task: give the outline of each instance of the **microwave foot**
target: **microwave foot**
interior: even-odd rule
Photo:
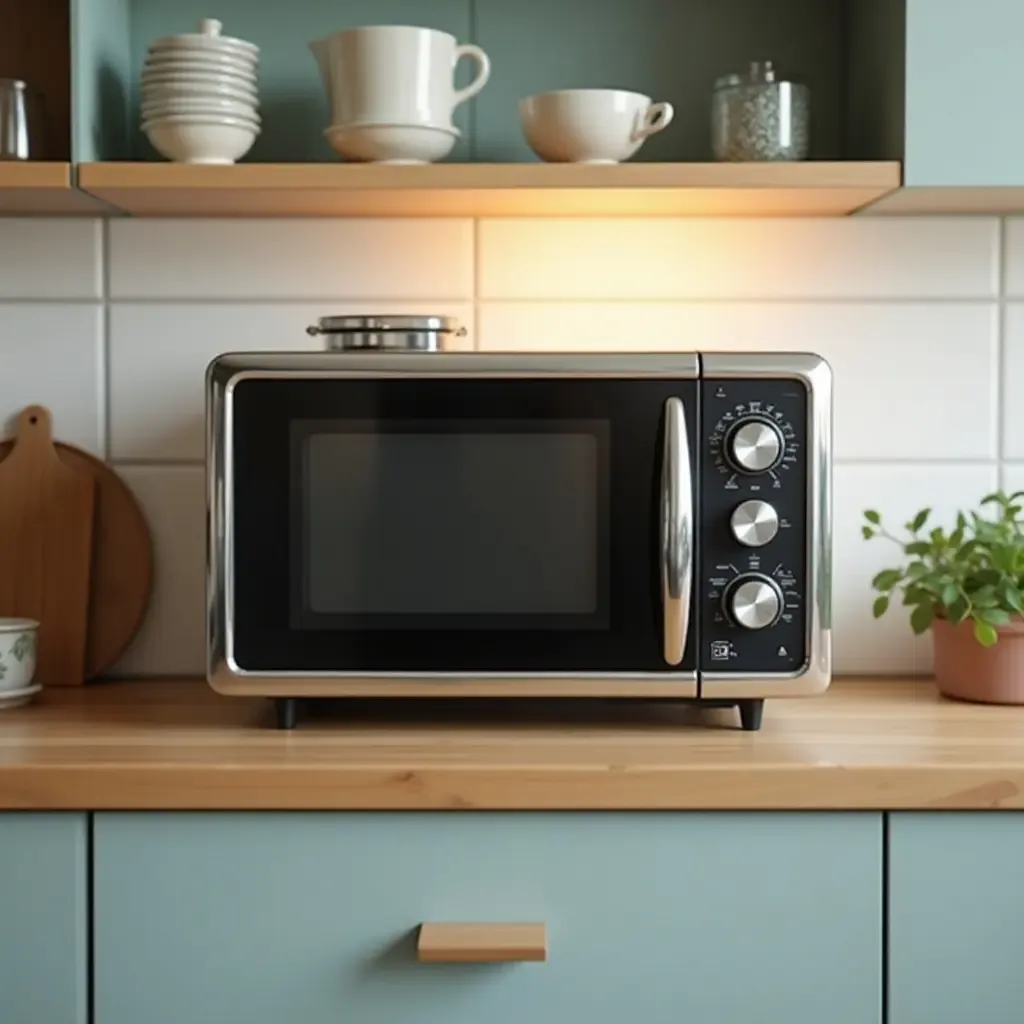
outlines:
[[[757,731],[761,729],[764,705],[764,699],[752,699],[738,702],[741,726],[744,731]]]
[[[298,698],[275,698],[276,725],[279,730],[290,730],[295,728],[297,724],[299,702]]]

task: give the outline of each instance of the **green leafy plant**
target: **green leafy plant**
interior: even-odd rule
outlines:
[[[862,531],[865,540],[880,537],[898,544],[907,560],[897,567],[883,570],[873,578],[872,587],[879,592],[872,609],[876,619],[886,613],[897,594],[902,594],[902,604],[910,609],[910,624],[915,634],[924,633],[936,617],[957,624],[971,619],[975,638],[982,646],[991,646],[998,641],[997,627],[1007,624],[1013,616],[1024,615],[1024,524],[1021,520],[1023,491],[1008,495],[1001,491],[985,496],[979,504],[993,514],[988,516],[976,511],[958,514],[951,532],[937,526],[926,532],[931,510],[923,509],[904,526],[906,538],[897,537],[887,529],[877,511],[865,510]]]

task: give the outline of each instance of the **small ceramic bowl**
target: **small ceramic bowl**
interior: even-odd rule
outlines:
[[[259,126],[250,120],[224,117],[171,115],[143,123],[142,128],[156,150],[174,162],[216,165],[231,164],[246,154],[252,146],[260,132]]]
[[[36,667],[36,659],[38,622],[30,619],[18,618],[0,618],[0,698],[6,692],[20,691],[30,687],[33,681]]]

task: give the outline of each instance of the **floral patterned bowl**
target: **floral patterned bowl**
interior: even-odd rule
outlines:
[[[37,631],[39,623],[30,619],[0,617],[0,697],[4,692],[24,690],[32,684],[36,666]]]

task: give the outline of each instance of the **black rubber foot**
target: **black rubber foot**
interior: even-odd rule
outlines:
[[[276,723],[279,730],[291,730],[297,726],[299,702],[297,698],[277,698],[275,702]]]
[[[744,731],[759,731],[762,724],[764,705],[764,699],[752,699],[738,702],[741,726]]]

